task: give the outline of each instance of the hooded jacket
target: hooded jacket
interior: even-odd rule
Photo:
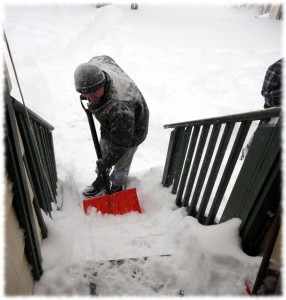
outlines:
[[[137,146],[143,142],[147,136],[149,121],[149,110],[143,96],[138,88],[131,78],[117,65],[113,59],[108,56],[97,56],[92,58],[89,62],[95,65],[104,71],[106,78],[105,92],[99,102],[94,102],[89,104],[89,109],[100,123],[101,138],[111,141],[111,146],[101,159],[101,163],[104,168],[109,168],[116,164],[127,150],[128,148]]]

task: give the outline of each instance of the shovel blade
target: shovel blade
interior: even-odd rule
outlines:
[[[83,206],[85,214],[88,214],[88,207],[94,207],[98,211],[99,211],[103,214],[121,215],[129,212],[134,211],[141,213],[141,210],[136,191],[136,187],[131,189],[125,190],[108,195],[87,199],[83,201]]]

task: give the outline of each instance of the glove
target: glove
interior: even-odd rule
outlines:
[[[101,174],[103,174],[101,173],[107,169],[103,166],[103,165],[101,161],[102,160],[98,160],[96,161],[98,173]]]

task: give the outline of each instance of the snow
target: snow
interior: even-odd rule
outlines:
[[[262,257],[250,257],[243,253],[240,246],[239,231],[240,219],[233,219],[217,226],[202,226],[194,218],[186,216],[185,210],[177,207],[169,188],[162,187],[161,183],[170,132],[162,127],[166,124],[263,109],[263,99],[260,93],[265,73],[269,65],[282,57],[282,22],[269,19],[257,18],[257,6],[250,9],[235,9],[230,5],[184,5],[180,3],[163,5],[159,0],[158,5],[139,4],[139,10],[130,10],[130,4],[111,5],[98,9],[92,5],[67,5],[56,3],[49,5],[5,5],[3,26],[4,26],[17,70],[26,105],[55,127],[53,134],[58,176],[58,201],[64,204],[59,211],[54,205],[51,218],[43,215],[50,235],[41,243],[44,273],[35,286],[34,295],[87,295],[95,289],[97,295],[169,296],[184,295],[245,295],[245,280],[254,282]],[[129,187],[136,187],[143,214],[132,213],[122,216],[109,216],[94,212],[89,215],[83,214],[81,190],[95,179],[95,166],[96,158],[86,116],[80,105],[79,96],[74,89],[73,74],[78,65],[97,55],[110,55],[136,83],[147,101],[150,111],[150,124],[148,136],[135,155],[130,174]],[[14,79],[13,96],[21,101]],[[106,261],[124,259],[125,261]]]

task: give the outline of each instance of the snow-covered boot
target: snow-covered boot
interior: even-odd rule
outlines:
[[[125,190],[125,186],[118,186],[112,185],[111,189],[111,193],[119,192],[123,190]]]
[[[104,195],[106,192],[106,187],[102,176],[98,176],[94,182],[93,182],[91,186],[87,186],[83,192],[83,195],[87,197],[91,197]]]

